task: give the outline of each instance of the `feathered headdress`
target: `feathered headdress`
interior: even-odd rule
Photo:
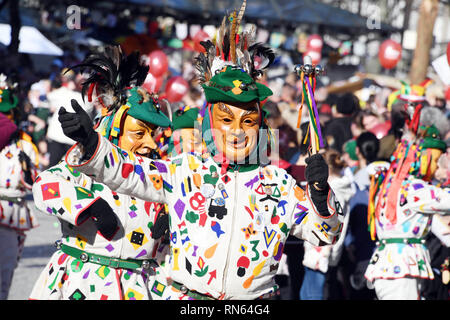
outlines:
[[[95,90],[100,103],[109,111],[115,110],[127,102],[127,90],[133,87],[137,87],[144,83],[149,67],[141,62],[139,52],[134,52],[127,56],[123,54],[120,46],[107,46],[103,54],[93,54],[88,56],[83,62],[68,69],[71,70],[79,68],[81,71],[86,68],[93,69],[87,80],[82,83],[82,91],[83,99],[87,95],[89,102],[92,102],[92,95]]]
[[[199,42],[205,49],[205,53],[200,53],[195,59],[195,65],[199,75],[199,80],[201,84],[206,83],[215,75],[227,65],[234,66],[242,69],[254,79],[256,79],[262,75],[264,69],[271,65],[275,59],[275,55],[272,49],[260,43],[255,43],[255,28],[239,33],[240,24],[244,14],[246,6],[246,0],[244,0],[238,13],[234,11],[229,15],[224,17],[216,35],[216,39],[215,44],[209,40]]]
[[[94,92],[97,99],[103,107],[102,112],[102,116],[95,126],[96,131],[118,146],[120,135],[123,129],[124,118],[128,115],[134,118],[151,123],[159,127],[167,127],[171,125],[170,121],[167,117],[160,109],[160,102],[157,95],[148,92],[141,86],[144,82],[149,70],[149,66],[145,65],[140,58],[139,52],[134,52],[129,55],[124,55],[121,50],[120,46],[108,46],[103,53],[89,55],[83,62],[67,70],[78,69],[81,71],[88,69],[90,73],[87,79],[82,83],[82,95],[84,100],[86,95],[89,102],[93,101]]]

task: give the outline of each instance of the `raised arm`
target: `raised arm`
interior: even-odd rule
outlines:
[[[64,133],[78,143],[71,148],[66,156],[66,162],[73,168],[88,175],[98,182],[103,183],[116,192],[126,194],[149,201],[163,203],[167,202],[165,192],[171,192],[171,178],[174,172],[170,169],[170,163],[166,161],[156,161],[129,153],[112,144],[93,129],[91,121],[87,114],[76,101],[72,99],[72,106],[76,113],[65,112],[64,107],[60,109],[59,117]]]
[[[430,184],[422,180],[416,179],[411,181],[406,191],[407,191],[406,199],[408,208],[411,210],[427,214],[437,214],[446,215],[450,214],[450,189],[448,188],[444,189]]]
[[[306,189],[304,190],[296,184],[295,179],[292,179],[291,193],[289,203],[293,203],[292,225],[291,234],[299,238],[307,241],[316,246],[336,243],[339,239],[343,226],[344,216],[341,207],[327,181],[328,175],[328,167],[323,159],[321,155],[313,155],[307,162],[307,166],[305,174],[307,181]]]

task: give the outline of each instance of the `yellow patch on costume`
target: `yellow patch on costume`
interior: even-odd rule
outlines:
[[[125,294],[124,298],[126,299],[124,300],[142,300],[144,296],[144,295],[138,292],[137,291],[130,288],[129,288]]]

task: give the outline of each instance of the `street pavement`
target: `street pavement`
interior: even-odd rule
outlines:
[[[56,217],[50,216],[38,210],[34,205],[32,198],[28,199],[30,206],[34,212],[40,226],[26,232],[27,236],[21,258],[14,273],[9,295],[7,300],[28,300],[31,291],[40,274],[48,262],[51,256],[55,251],[54,242],[61,238],[61,232],[59,220]]]

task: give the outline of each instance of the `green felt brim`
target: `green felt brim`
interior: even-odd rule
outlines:
[[[446,151],[447,147],[446,143],[444,141],[437,139],[429,138],[425,138],[422,143],[421,146],[425,149],[431,148],[432,149],[438,149],[443,151],[444,152]]]
[[[174,112],[172,117],[173,121],[172,122],[172,126],[173,130],[181,129],[186,128],[194,128],[195,126],[195,122],[197,121],[199,110],[198,108],[192,108],[179,115],[177,115],[178,110]]]
[[[128,110],[127,114],[132,117],[139,120],[143,121],[162,127],[170,127],[171,123],[170,119],[161,111],[153,110],[155,111],[151,110],[144,104],[141,105],[133,106]]]
[[[244,103],[256,100],[261,101],[265,100],[274,93],[266,86],[257,82],[256,84],[257,89],[255,90],[241,91],[243,92],[239,94],[235,94],[231,91],[225,91],[221,90],[218,88],[205,85],[207,84],[202,84],[203,90],[204,88],[205,97],[208,103],[225,102],[225,103],[242,102]]]

